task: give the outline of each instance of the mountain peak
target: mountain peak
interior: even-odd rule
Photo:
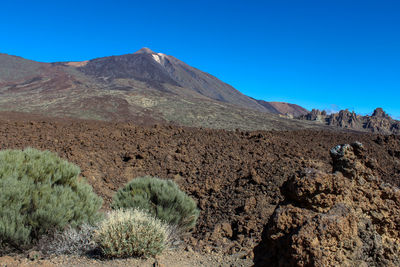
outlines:
[[[133,54],[155,54],[155,52],[150,49],[146,47],[144,47],[142,48]]]
[[[383,117],[381,118],[387,117],[387,115],[383,110],[382,108],[376,108],[373,113],[372,116],[377,117]]]

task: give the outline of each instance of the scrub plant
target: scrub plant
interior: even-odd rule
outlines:
[[[93,192],[92,188],[83,178],[79,177],[80,171],[79,167],[59,157],[54,153],[47,151],[41,151],[31,148],[27,148],[23,150],[6,150],[0,151],[0,246],[13,247],[17,249],[22,249],[30,246],[42,236],[51,231],[57,230],[62,231],[68,226],[75,228],[85,223],[94,225],[101,217],[99,211],[103,200]]]
[[[199,213],[195,201],[179,188],[177,184],[171,180],[165,180],[149,176],[135,178],[124,187],[118,190],[118,191],[114,196],[111,207],[114,209],[121,209],[137,208],[145,211],[168,224],[176,226],[183,232],[189,231],[195,226]]]
[[[99,228],[95,233],[95,239],[104,256],[109,257],[142,257],[146,258],[151,256],[155,256],[161,253],[168,245],[169,230],[167,225],[146,212],[136,209],[130,209],[126,210],[119,209],[110,212],[107,218],[100,224]]]

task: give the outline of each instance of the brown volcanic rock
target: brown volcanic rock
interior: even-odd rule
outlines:
[[[190,242],[195,248],[210,250],[221,250],[227,253],[250,252],[256,244],[260,242],[263,228],[283,196],[279,190],[283,183],[303,168],[317,168],[327,172],[331,171],[329,148],[339,143],[349,143],[359,140],[367,147],[366,155],[375,157],[380,164],[375,169],[386,182],[400,185],[400,136],[388,136],[342,132],[305,130],[301,131],[259,131],[255,132],[214,130],[163,125],[157,125],[145,127],[127,123],[115,123],[66,119],[53,119],[23,114],[0,112],[0,149],[33,147],[42,150],[46,149],[56,152],[62,157],[80,166],[83,175],[94,188],[95,192],[104,198],[106,210],[114,192],[128,181],[138,176],[151,175],[174,180],[197,201],[201,211],[199,220]]]
[[[265,229],[264,236],[264,242],[256,250],[256,264],[262,266],[400,266],[400,190],[396,187],[385,183],[376,176],[376,162],[365,155],[365,148],[358,142],[351,145],[337,146],[331,150],[334,173],[328,173],[312,169],[307,169],[300,175],[293,176],[282,189],[284,193],[286,200],[278,206]]]

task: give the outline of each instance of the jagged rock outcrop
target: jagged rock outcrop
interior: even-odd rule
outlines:
[[[357,142],[351,145],[338,145],[330,151],[333,163],[333,173],[326,173],[313,169],[307,169],[302,173],[289,179],[282,188],[285,199],[277,208],[265,228],[263,235],[263,241],[255,250],[255,258],[256,266],[400,266],[400,191],[397,187],[384,183],[376,175],[375,171],[377,164],[375,160],[369,158],[364,155],[364,148],[361,143]]]
[[[298,119],[303,120],[318,121],[330,126],[335,126],[348,129],[356,130],[367,131],[375,133],[388,134],[400,134],[400,121],[392,119],[389,115],[384,112],[382,108],[376,108],[371,116],[362,116],[358,115],[354,112],[350,112],[349,110],[342,110],[337,113],[334,113],[327,115],[325,111],[321,111],[317,109],[313,109],[310,113],[297,117]]]
[[[299,117],[306,120],[314,121],[318,121],[321,122],[325,121],[326,115],[327,117],[326,111],[321,111],[317,109],[311,109],[313,110],[309,113]]]
[[[338,126],[344,128],[362,128],[362,123],[361,116],[357,116],[355,112],[351,112],[347,110],[342,110],[338,112],[340,113],[332,114],[326,118],[327,124],[329,125],[333,125]]]
[[[365,124],[365,128],[370,129],[374,132],[381,133],[388,133],[392,132],[397,134],[400,133],[399,128],[400,130],[400,122],[394,120],[388,115],[380,108],[377,108],[374,112],[372,116],[370,116]]]

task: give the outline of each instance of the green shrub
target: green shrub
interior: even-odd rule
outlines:
[[[167,247],[169,232],[167,225],[146,212],[135,209],[121,210],[113,210],[107,218],[100,224],[99,228],[95,233],[95,239],[103,254],[108,257],[130,257],[128,256],[145,257],[154,256],[162,252]]]
[[[103,201],[92,191],[92,187],[79,177],[80,169],[75,165],[60,158],[55,154],[48,151],[41,151],[30,148],[23,150],[6,150],[0,151],[0,244],[20,248],[30,245],[50,230],[62,230],[67,226],[76,227],[84,223],[94,224],[100,217],[99,209]]]
[[[124,187],[119,190],[115,195],[111,206],[114,209],[124,208],[122,209],[133,208],[138,208],[146,211],[165,222],[172,225],[177,225],[181,230],[186,231],[193,228],[199,215],[199,211],[194,200],[181,190],[179,188],[173,181],[160,179],[153,177],[147,176],[133,179]]]

